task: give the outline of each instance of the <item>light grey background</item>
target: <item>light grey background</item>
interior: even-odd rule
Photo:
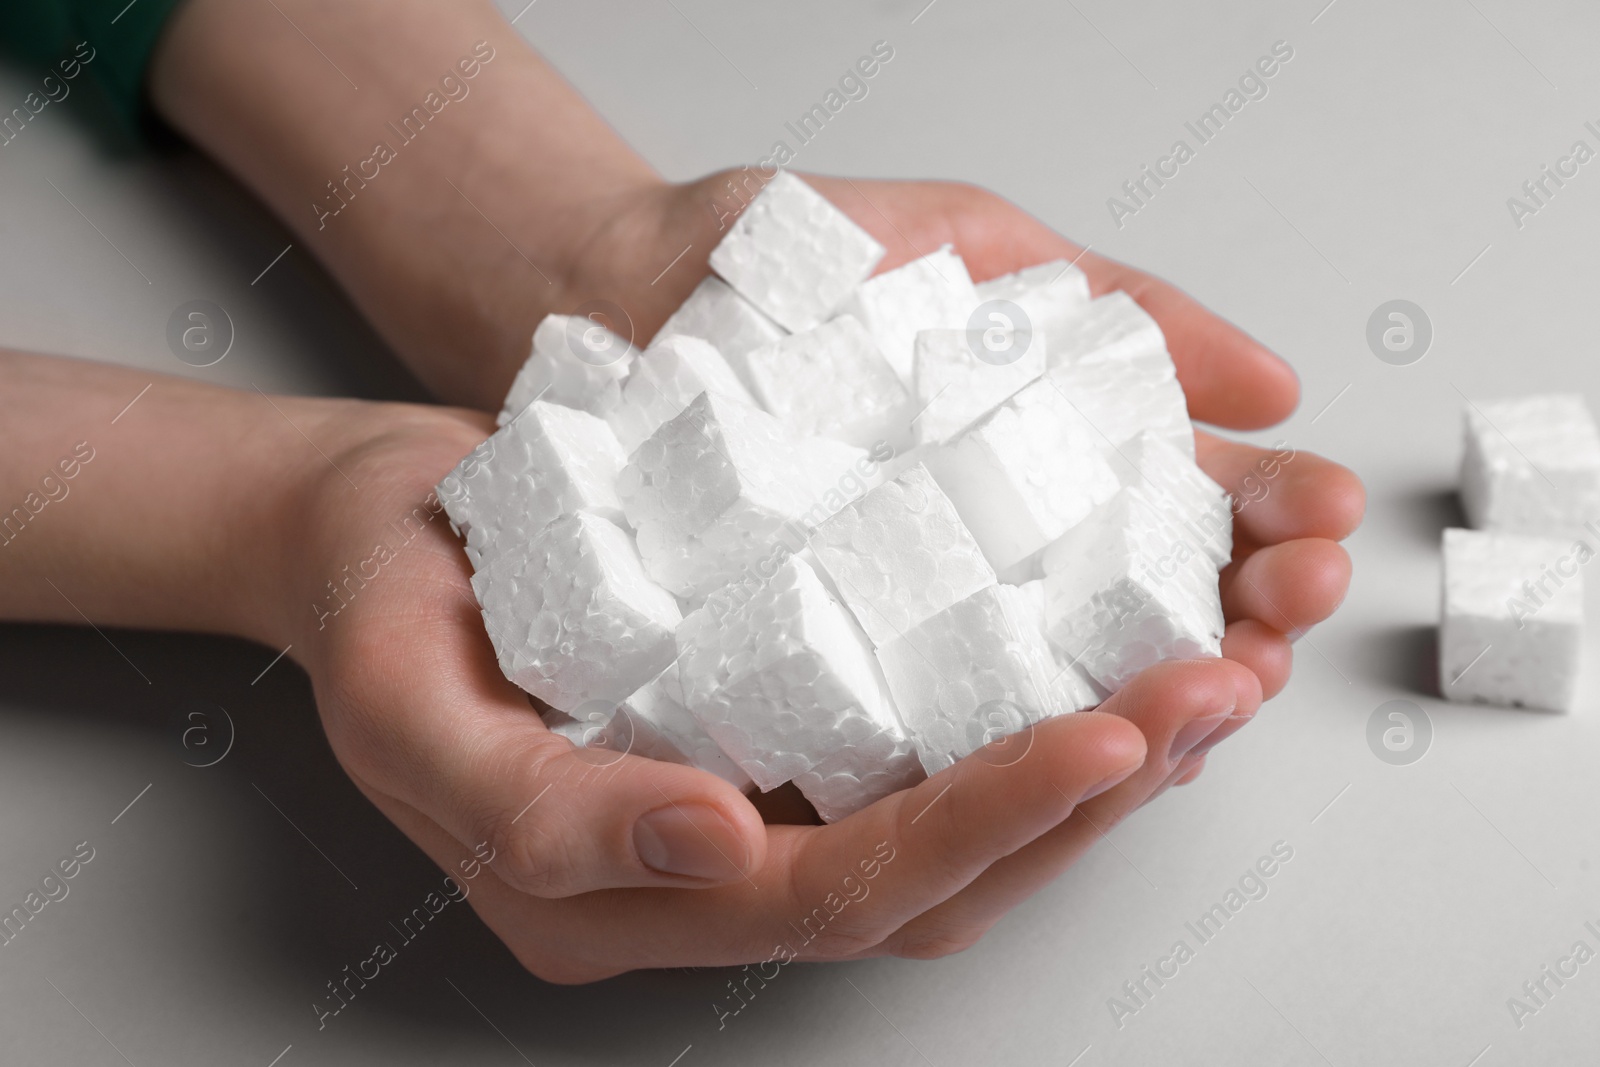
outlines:
[[[1600,962],[1590,963],[1519,1030],[1505,1002],[1581,937],[1600,912],[1597,671],[1571,717],[1447,705],[1432,697],[1439,529],[1452,519],[1461,399],[1552,388],[1600,397],[1594,350],[1600,162],[1591,163],[1519,231],[1505,206],[1518,187],[1600,120],[1600,12],[1578,2],[1482,0],[1185,3],[922,0],[766,5],[705,0],[539,0],[517,24],[668,177],[757,158],[879,38],[893,43],[895,58],[795,161],[798,168],[857,175],[961,178],[991,186],[1095,249],[1162,273],[1287,356],[1303,376],[1305,402],[1281,435],[1356,468],[1370,487],[1369,520],[1351,543],[1356,579],[1341,614],[1300,643],[1295,681],[1247,730],[1217,751],[1204,778],[1132,818],[1083,862],[958,958],[792,967],[720,1031],[714,1008],[732,972],[644,973],[581,989],[548,988],[527,977],[464,909],[451,910],[321,1033],[309,1005],[440,877],[342,778],[320,737],[305,678],[285,662],[251,685],[274,651],[237,643],[125,632],[111,635],[149,685],[92,629],[0,629],[0,900],[8,909],[82,839],[97,856],[0,959],[0,1058],[15,1063],[247,1064],[670,1063],[1486,1064],[1578,1062],[1600,1041]],[[415,390],[300,247],[252,284],[290,237],[203,160],[111,152],[81,129],[78,98],[50,109],[0,156],[0,315],[6,344],[185,373],[163,341],[167,315],[189,298],[221,302],[240,331],[233,354],[197,377],[272,390],[414,396]],[[1147,207],[1117,229],[1104,203],[1281,39],[1294,59]],[[1278,840],[1295,849],[1263,900],[1252,903],[1119,1030],[1106,1000],[1161,955]],[[1393,297],[1420,303],[1437,332],[1431,352],[1408,368],[1381,364],[1363,340],[1370,311]],[[1414,698],[1433,719],[1432,750],[1406,768],[1380,763],[1365,741],[1371,711],[1394,697]],[[193,700],[225,706],[238,731],[229,757],[207,770],[179,741]],[[22,98],[29,76],[0,76],[0,103]]]

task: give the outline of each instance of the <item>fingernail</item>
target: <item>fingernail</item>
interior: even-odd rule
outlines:
[[[748,851],[742,838],[721,814],[709,807],[698,804],[686,804],[657,809],[639,818],[634,826],[633,841],[637,855],[646,866],[661,873],[726,881],[740,873],[748,860]]]
[[[1077,803],[1082,803],[1107,791],[1125,780],[1138,770],[1141,764],[1135,763],[1127,768],[1113,774],[1087,790],[1078,798]]]
[[[1223,712],[1191,721],[1179,730],[1172,741],[1168,759],[1170,765],[1177,763],[1229,717],[1234,708],[1230,707]]]

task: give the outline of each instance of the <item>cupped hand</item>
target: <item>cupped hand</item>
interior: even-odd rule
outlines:
[[[470,568],[431,488],[492,429],[487,416],[439,409],[384,407],[352,422],[338,465],[303,502],[315,546],[306,554],[305,589],[337,614],[310,613],[302,644],[329,738],[343,766],[369,798],[468,890],[476,911],[532,972],[554,982],[590,981],[635,968],[836,959],[888,954],[926,958],[962,949],[1083,853],[1129,811],[1200,770],[1209,748],[1241,726],[1288,680],[1292,637],[1330,614],[1344,594],[1350,563],[1337,542],[1360,521],[1362,488],[1346,469],[1307,454],[1255,448],[1200,434],[1200,463],[1236,496],[1236,558],[1223,572],[1226,659],[1167,662],[1145,672],[1094,712],[1065,716],[993,744],[925,782],[831,826],[766,824],[749,800],[712,774],[623,754],[579,750],[545,728],[525,695],[500,675],[469,585]],[[1080,251],[1003,201],[968,187],[929,183],[831,182],[816,183],[891,249],[889,266],[950,241],[980,279]],[[1080,259],[1097,292],[1127,288],[1164,326],[1196,419],[1230,427],[1260,427],[1285,416],[1296,400],[1295,378],[1278,359],[1165,284],[1089,254]],[[591,260],[581,298],[607,297],[631,310],[644,341],[704,272],[703,257],[664,291],[620,264],[596,273]],[[695,231],[703,190],[691,185],[652,195],[650,211],[623,212],[616,233],[650,234],[663,249]],[[332,602],[322,587],[388,547],[372,579]]]

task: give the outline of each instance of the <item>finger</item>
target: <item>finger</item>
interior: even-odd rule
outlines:
[[[1025,846],[994,861],[984,873],[951,898],[906,923],[880,946],[875,954],[926,955],[930,947],[969,945],[1010,909],[1048,883],[1092,845],[1119,820],[1167,782],[1205,736],[1235,714],[1251,716],[1260,705],[1260,692],[1253,674],[1228,660],[1167,661],[1143,672],[1101,706],[1102,711],[1117,715],[1140,727],[1150,753],[1139,770],[1118,785],[1077,806],[1071,817],[1051,827]]]
[[[881,876],[870,905],[853,914],[850,924],[839,928],[840,939],[813,949],[813,958],[850,956],[878,942],[915,915],[933,907],[981,875],[994,861],[1020,848],[1063,820],[1082,798],[1094,796],[1140,770],[1148,752],[1141,731],[1114,714],[1087,712],[1057,717],[982,749],[913,789],[892,796],[835,825],[802,838],[792,861],[796,887],[789,909],[812,902],[838,883],[838,871],[848,870],[868,848],[886,846],[900,859]]]
[[[1203,433],[1196,433],[1197,461],[1206,473],[1234,497],[1236,537],[1265,545],[1298,538],[1315,537],[1343,540],[1359,525],[1365,509],[1365,492],[1359,478],[1347,468],[1318,456],[1285,446],[1269,450]]]
[[[1119,288],[1127,292],[1156,320],[1164,334],[1194,419],[1236,429],[1258,429],[1287,419],[1299,401],[1299,380],[1288,364],[1241,330],[1212,313],[1175,286],[1136,269],[1090,253],[1081,262],[1096,296]]]
[[[688,767],[611,752],[579,749],[546,729],[522,693],[502,677],[471,602],[443,596],[422,610],[431,614],[434,638],[409,644],[406,663],[397,663],[392,647],[375,647],[355,652],[376,666],[358,694],[343,701],[351,710],[337,718],[335,745],[353,776],[419,810],[484,858],[509,885],[536,896],[559,897],[617,886],[708,886],[740,879],[763,862],[766,836],[759,816],[735,787],[710,774]]]
[[[1263,699],[1269,699],[1279,693],[1288,682],[1293,662],[1293,647],[1285,635],[1274,628],[1255,619],[1240,619],[1227,624],[1221,644],[1223,656],[1248,668],[1256,677],[1261,687]]]
[[[1329,540],[1310,537],[1265,547],[1224,569],[1220,584],[1224,617],[1230,620],[1254,619],[1287,634],[1300,634],[1333,613],[1345,597],[1351,576],[1350,556],[1340,544]]]
[[[1196,754],[1194,765],[1189,769],[1176,781],[1175,785],[1180,786],[1189,784],[1196,780],[1204,772],[1206,761],[1204,754]]]
[[[912,789],[896,793],[842,821],[825,827],[772,826],[766,863],[747,880],[708,890],[612,890],[563,900],[589,919],[582,931],[541,931],[538,936],[559,957],[590,959],[596,966],[623,955],[635,966],[725,965],[772,959],[776,948],[785,959],[838,959],[867,952],[906,921],[964,887],[994,861],[1065,818],[1076,800],[1136,772],[1145,758],[1145,740],[1137,728],[1115,715],[1086,712],[1058,717],[957,763]],[[1017,739],[1028,742],[1018,759]]]

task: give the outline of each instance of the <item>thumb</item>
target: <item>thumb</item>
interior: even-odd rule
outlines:
[[[539,897],[559,898],[600,889],[628,887],[705,887],[739,881],[765,862],[767,832],[759,814],[739,790],[715,775],[690,767],[648,759],[611,748],[579,748],[546,727],[523,695],[500,675],[491,656],[439,672],[426,666],[392,675],[384,701],[369,691],[357,705],[345,707],[330,735],[351,776],[431,817],[514,888]],[[431,675],[445,682],[417,685]],[[432,651],[410,661],[425,664]]]

